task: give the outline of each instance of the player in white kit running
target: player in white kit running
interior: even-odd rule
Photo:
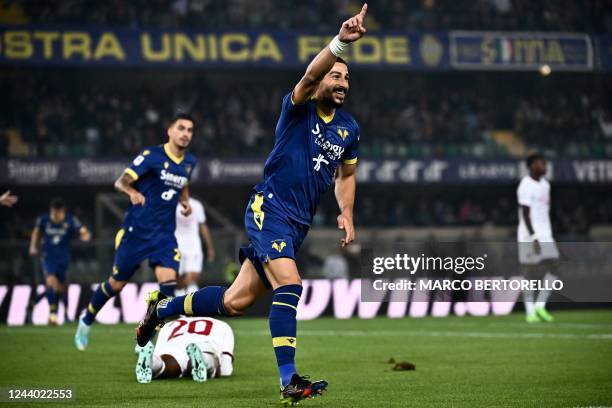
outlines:
[[[206,260],[210,262],[214,261],[215,255],[215,250],[209,229],[206,223],[206,216],[204,208],[202,204],[199,200],[190,197],[189,201],[193,212],[188,216],[183,215],[180,206],[177,206],[176,217],[176,229],[175,234],[181,256],[176,295],[181,295],[193,292],[198,289],[197,283],[198,277],[202,270],[203,259],[202,244],[201,236],[204,241],[207,252]]]
[[[223,376],[231,376],[233,369],[234,335],[230,326],[221,320],[205,317],[182,317],[163,326],[158,335],[155,346],[150,342],[144,347],[137,346],[138,360],[136,366],[136,375],[138,383],[148,383],[154,378],[179,378],[191,374],[194,381],[202,382],[208,379]]]
[[[529,174],[522,179],[517,190],[517,196],[519,208],[519,223],[517,232],[518,250],[519,261],[526,275],[530,278],[543,276],[543,280],[551,282],[557,279],[554,273],[555,263],[559,258],[559,252],[553,236],[549,213],[550,209],[550,184],[545,177],[547,170],[547,164],[545,158],[539,154],[531,154],[526,161]],[[526,322],[531,323],[542,321],[552,322],[553,318],[545,308],[551,290],[540,290],[534,303],[534,291],[523,292],[526,314]]]

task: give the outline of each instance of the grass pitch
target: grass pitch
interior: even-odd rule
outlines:
[[[304,407],[384,407],[565,406],[612,406],[612,310],[557,312],[554,324],[526,325],[522,313],[504,317],[451,317],[447,318],[347,320],[322,319],[299,323],[297,364],[303,374],[330,381],[329,391],[320,398],[303,402]],[[64,404],[68,406],[209,407],[278,407],[278,376],[266,319],[230,319],[236,335],[235,368],[234,377],[197,383],[190,379],[154,381],[146,385],[135,383],[134,327],[126,325],[110,326],[96,325],[93,329],[87,352],[77,352],[72,341],[75,326],[0,328],[0,387],[17,387],[72,388],[76,390],[76,402]],[[390,357],[398,361],[410,361],[416,365],[416,371],[391,372]],[[55,403],[44,403],[44,407],[59,406]]]

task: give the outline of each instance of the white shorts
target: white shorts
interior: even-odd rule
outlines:
[[[197,252],[181,252],[181,257],[179,271],[179,275],[182,275],[188,272],[200,273],[202,272],[203,256],[202,250]]]
[[[537,264],[544,260],[553,259],[558,259],[560,256],[555,240],[550,236],[538,238],[538,241],[540,245],[540,252],[536,254],[534,247],[533,242],[530,238],[524,239],[520,242],[518,242],[518,256],[520,264],[531,265]]]

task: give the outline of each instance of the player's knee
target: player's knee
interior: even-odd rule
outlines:
[[[254,304],[256,298],[244,297],[238,299],[229,297],[224,299],[224,306],[226,311],[229,316],[238,316],[244,314],[244,312]]]
[[[275,276],[275,281],[273,284],[273,288],[276,289],[279,287],[283,286],[292,285],[297,285],[302,286],[302,281],[298,273],[297,272],[294,274],[286,274],[279,276]]]
[[[52,289],[57,291],[59,288],[59,282],[57,278],[55,276],[49,275],[46,279],[46,284],[47,286],[52,288]]]
[[[120,292],[127,283],[127,281],[118,281],[111,277],[108,281],[114,293]]]

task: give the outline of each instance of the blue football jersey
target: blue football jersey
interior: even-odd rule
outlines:
[[[274,147],[265,164],[264,173],[264,181],[254,188],[259,192],[264,192],[267,204],[275,208],[299,223],[310,225],[320,199],[321,194],[329,188],[334,179],[336,169],[341,163],[356,164],[358,157],[359,127],[351,115],[338,107],[332,117],[326,117],[318,112],[315,102],[310,100],[300,105],[293,105],[290,92],[283,99],[281,113],[276,127]]]
[[[70,241],[78,232],[82,226],[79,220],[67,212],[64,219],[57,222],[52,221],[49,213],[45,213],[38,217],[36,221],[36,227],[40,232],[43,242],[43,256],[45,260],[50,262],[65,263],[69,261],[71,257]]]
[[[145,197],[145,205],[130,205],[124,217],[123,228],[142,238],[159,237],[164,234],[174,235],[176,224],[175,213],[181,192],[188,183],[196,165],[196,158],[188,152],[181,158],[174,156],[165,145],[146,148],[135,158],[130,166],[124,171],[137,180],[132,186]]]

